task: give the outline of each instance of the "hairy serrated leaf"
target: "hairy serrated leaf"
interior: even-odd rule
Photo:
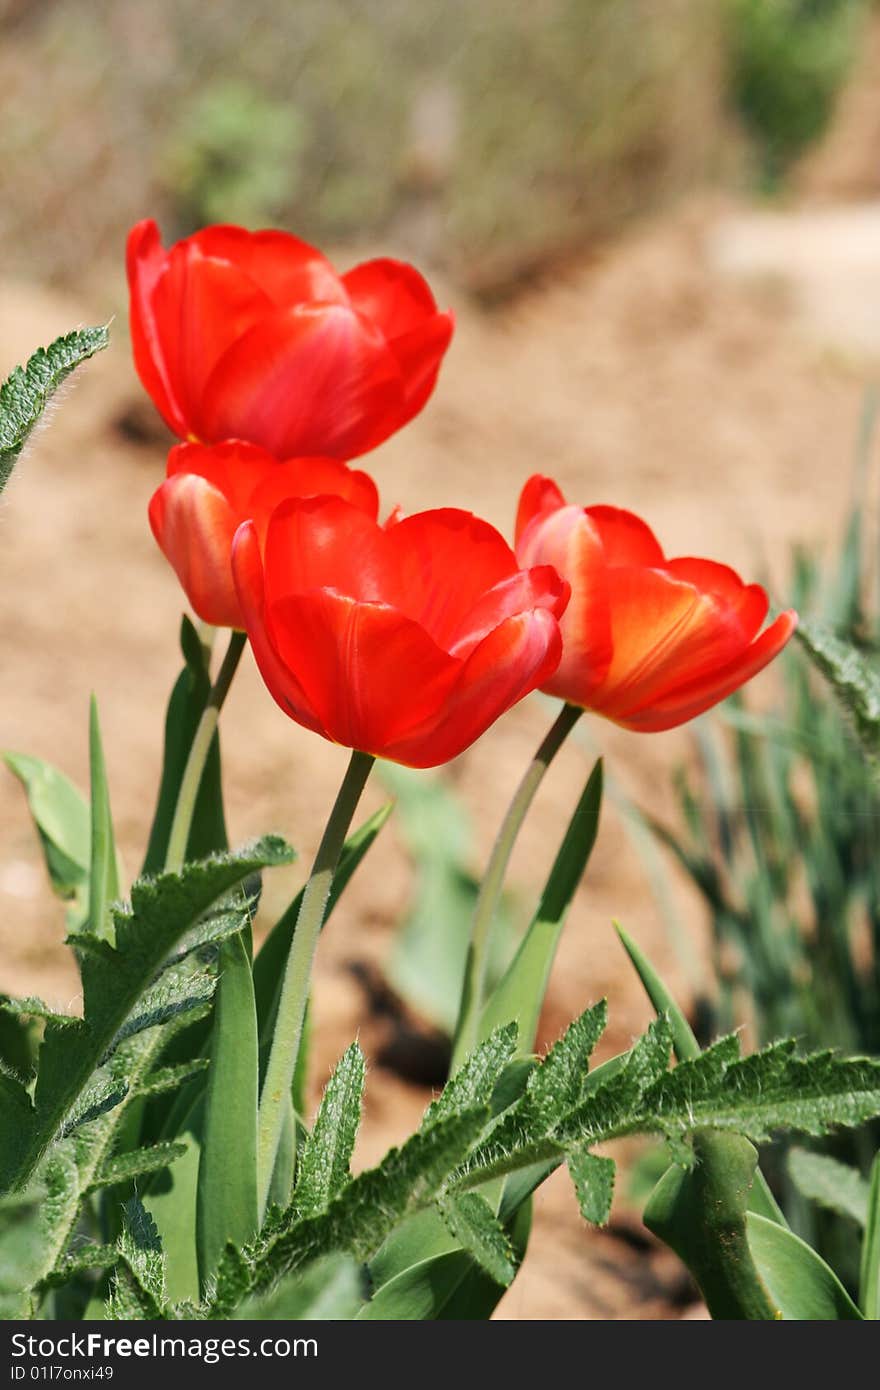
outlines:
[[[328,1082],[313,1128],[305,1141],[293,1200],[297,1211],[305,1217],[323,1210],[345,1185],[349,1177],[349,1166],[360,1122],[361,1106],[365,1076],[365,1062],[360,1048],[355,1041],[346,1051]]]
[[[441,1095],[428,1107],[423,1124],[428,1125],[436,1120],[473,1107],[489,1105],[503,1071],[513,1056],[516,1046],[518,1031],[516,1023],[509,1023],[496,1029],[483,1043],[479,1045],[447,1083]]]
[[[168,1091],[177,1089],[190,1079],[206,1069],[209,1064],[209,1059],[205,1057],[197,1057],[188,1062],[154,1069],[142,1080],[138,1081],[132,1089],[132,1095],[147,1097],[162,1094]]]
[[[79,937],[84,995],[84,1018],[62,1028],[48,1024],[40,1054],[34,1113],[24,1133],[18,1154],[8,1155],[0,1173],[0,1188],[24,1183],[44,1150],[60,1132],[101,1059],[107,1056],[118,1034],[174,946],[220,900],[238,884],[262,867],[289,862],[292,853],[282,839],[267,837],[231,854],[217,855],[186,866],[180,874],[166,874],[134,884],[130,908],[115,912],[115,948],[105,941]]]
[[[47,348],[39,348],[23,367],[16,367],[0,388],[0,493],[8,481],[19,454],[53,394],[69,374],[82,362],[107,346],[109,337],[107,325],[75,330],[57,339]]]
[[[486,1200],[474,1192],[441,1198],[438,1207],[452,1235],[484,1271],[498,1284],[507,1287],[512,1283],[517,1268],[510,1241]]]
[[[604,1226],[609,1220],[615,1180],[615,1164],[612,1159],[587,1152],[575,1152],[568,1154],[567,1165],[575,1189],[581,1213],[586,1221],[598,1226]]]
[[[125,1206],[122,1231],[117,1242],[120,1264],[116,1274],[110,1305],[114,1319],[137,1320],[156,1319],[164,1316],[165,1292],[165,1275],[164,1258],[158,1231],[153,1218],[137,1197],[131,1197]]]
[[[852,717],[860,740],[871,753],[880,756],[880,671],[875,657],[871,658],[854,646],[851,642],[840,639],[820,624],[813,621],[801,621],[796,635],[815,665],[829,681],[842,704]]]
[[[210,1003],[217,986],[216,974],[201,973],[197,974],[176,971],[172,971],[163,976],[156,986],[142,994],[133,1013],[123,1024],[112,1041],[111,1048],[115,1049],[125,1039],[152,1027],[161,1025],[180,1015],[203,1009]]]
[[[165,1141],[153,1145],[133,1150],[108,1159],[86,1189],[88,1193],[149,1173],[165,1169],[187,1151],[187,1145],[183,1143]]]

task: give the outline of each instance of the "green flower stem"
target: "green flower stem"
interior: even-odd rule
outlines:
[[[354,813],[375,759],[370,754],[354,751],[326,826],[302,900],[285,969],[275,1028],[259,1108],[257,1154],[260,1221],[264,1217],[301,1040],[313,961],[320,932],[325,918],[331,885]]]
[[[191,746],[181,782],[169,837],[165,866],[166,872],[179,872],[184,863],[198,793],[205,765],[217,727],[220,712],[230,687],[247,640],[247,634],[233,629],[227,650],[197,727]]]
[[[582,708],[566,703],[532,759],[512,799],[496,839],[479,892],[473,918],[459,1016],[455,1034],[451,1070],[452,1075],[477,1044],[480,1020],[484,1004],[485,982],[493,923],[512,851],[533,799],[554,757],[583,712]]]

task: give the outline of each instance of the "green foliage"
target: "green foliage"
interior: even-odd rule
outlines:
[[[139,881],[132,887],[131,906],[114,911],[115,944],[88,936],[77,937],[83,982],[84,1018],[63,1025],[48,1023],[39,1056],[39,1070],[33,1105],[22,1089],[5,1077],[0,1102],[18,1137],[12,1153],[4,1154],[3,1187],[19,1186],[29,1177],[40,1156],[70,1118],[96,1070],[118,1045],[118,1036],[137,1005],[146,985],[160,973],[171,949],[182,944],[186,935],[215,903],[261,867],[290,861],[290,851],[282,841],[269,837],[233,854],[221,855],[185,867],[182,872]]]
[[[728,15],[730,79],[735,103],[759,150],[763,175],[768,182],[774,183],[798,154],[825,129],[857,49],[861,18],[867,8],[862,0],[743,0],[726,0]]]
[[[861,1308],[865,1319],[880,1320],[880,1153],[873,1160],[869,1187],[865,1225],[861,1256],[859,1286]]]
[[[75,786],[56,768],[34,757],[9,752],[3,755],[3,761],[24,787],[30,811],[38,833],[52,890],[61,899],[70,903],[67,913],[67,929],[72,932],[81,928],[87,915],[90,856],[90,820],[89,807]]]
[[[75,330],[56,340],[47,348],[39,348],[23,367],[16,367],[0,388],[0,494],[8,482],[16,462],[30,435],[55,391],[78,365],[107,346],[109,339],[107,326]]]

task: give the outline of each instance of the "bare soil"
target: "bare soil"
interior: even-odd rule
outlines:
[[[480,512],[509,533],[519,487],[537,469],[555,476],[573,500],[629,506],[649,519],[670,553],[703,553],[767,579],[776,602],[784,603],[790,548],[796,540],[825,550],[839,535],[868,364],[864,341],[845,351],[806,324],[797,289],[784,275],[735,275],[718,260],[717,239],[736,209],[702,201],[646,229],[491,317],[459,301],[457,334],[435,398],[420,419],[368,460],[388,506],[460,505]],[[0,632],[6,660],[0,745],[49,758],[83,786],[87,784],[87,702],[91,690],[99,697],[121,851],[132,874],[137,871],[153,806],[164,704],[178,667],[179,590],[148,532],[145,504],[162,475],[165,443],[130,366],[124,319],[116,320],[111,350],[85,368],[32,446],[0,508],[0,542],[6,579],[0,591]],[[653,1247],[622,1191],[609,1233],[585,1228],[562,1174],[538,1197],[533,1240],[523,1270],[498,1311],[499,1318],[626,1319],[700,1315],[675,1258]],[[380,968],[409,891],[409,870],[393,819],[345,898],[322,944],[316,982],[314,1094],[357,1029],[371,1063],[359,1164],[371,1162],[412,1128],[428,1093],[378,1063],[393,1024],[373,1016],[351,963]],[[686,1001],[695,981],[669,939],[636,848],[609,802],[595,855],[568,922],[541,1026],[545,1045],[589,1002],[608,994],[611,1020],[605,1051],[626,1046],[651,1015],[609,926],[614,915],[641,941]],[[345,754],[289,723],[267,695],[248,657],[223,715],[229,828],[234,841],[271,828],[288,836],[300,850],[300,864],[267,883],[267,920],[301,882],[344,765]],[[38,993],[65,1009],[77,1009],[78,979],[62,943],[61,909],[48,894],[23,798],[12,777],[0,777],[0,987],[12,993]],[[549,775],[516,856],[512,881],[522,895],[535,894],[595,752],[602,751],[615,782],[659,815],[674,815],[668,771],[688,752],[687,732],[639,737],[595,720]],[[478,830],[471,859],[478,870],[523,765],[549,722],[549,705],[537,696],[514,710],[448,771]],[[78,322],[99,322],[123,295],[116,266],[106,296],[85,303],[19,283],[3,285],[0,371]],[[696,970],[703,953],[701,908],[679,883],[676,902]],[[383,798],[377,785],[367,795],[367,810]],[[880,290],[880,251],[869,275]]]

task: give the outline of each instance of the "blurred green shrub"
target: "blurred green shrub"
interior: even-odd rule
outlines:
[[[851,67],[867,8],[866,0],[728,0],[727,47],[731,93],[737,109],[756,146],[761,175],[770,188],[776,184],[794,159],[825,130],[841,87]]]
[[[159,182],[176,213],[175,235],[187,235],[205,224],[226,221],[252,226],[269,225],[278,219],[297,192],[307,132],[302,115],[289,105],[267,98],[248,84],[239,81],[214,81],[193,95],[159,158]]]

